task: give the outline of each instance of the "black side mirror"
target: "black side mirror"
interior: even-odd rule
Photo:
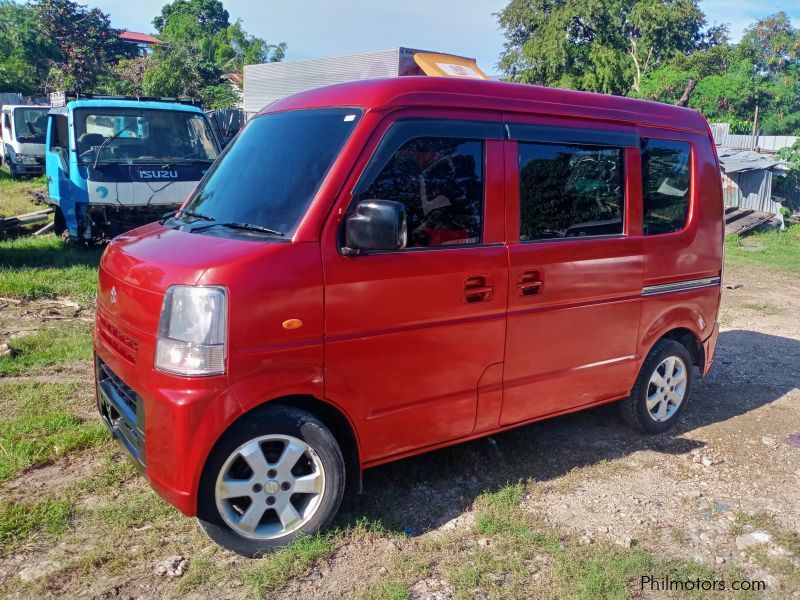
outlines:
[[[345,224],[345,246],[342,250],[344,255],[351,256],[358,254],[362,251],[388,251],[397,250],[405,247],[407,239],[406,215],[405,206],[399,202],[376,199],[374,200],[364,200],[357,203],[354,210],[349,216]]]

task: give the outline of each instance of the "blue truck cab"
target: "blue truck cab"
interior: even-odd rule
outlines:
[[[64,239],[80,241],[104,241],[140,225],[157,220],[167,211],[176,210],[193,191],[220,152],[220,144],[203,111],[194,101],[78,94],[52,93],[47,127],[45,161],[49,202],[55,210],[54,232]]]

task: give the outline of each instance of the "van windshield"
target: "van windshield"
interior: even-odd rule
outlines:
[[[16,139],[21,143],[45,144],[45,140],[47,124],[47,115],[49,108],[28,107],[14,108],[14,130],[16,134]]]
[[[205,116],[199,112],[159,109],[108,108],[75,109],[75,138],[79,162],[83,164],[147,164],[169,162],[211,162],[218,156],[217,147]]]
[[[359,108],[325,108],[280,112],[256,117],[247,125],[214,165],[179,218],[180,222],[197,223],[197,231],[224,225],[248,225],[250,234],[254,233],[254,227],[271,230],[277,234],[288,237],[292,235],[335,159],[362,114]]]

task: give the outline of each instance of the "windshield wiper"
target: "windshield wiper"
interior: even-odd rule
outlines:
[[[233,229],[258,232],[282,237],[286,236],[283,232],[265,227],[246,223],[232,222],[222,222],[214,221],[214,222],[194,228],[190,231],[195,232],[205,230],[217,226]]]
[[[162,169],[169,168],[169,167],[190,162],[206,162],[208,163],[213,162],[213,159],[207,158],[201,158],[197,157],[197,152],[195,152],[186,156],[169,161],[165,163],[161,166]]]
[[[178,212],[204,221],[215,222],[214,218],[195,211],[190,209],[180,209]]]
[[[105,139],[98,149],[94,163],[93,168],[96,169],[101,155],[103,150],[108,144],[119,137],[123,133],[127,131],[133,133],[131,126],[126,126],[108,138]]]
[[[188,216],[194,217],[200,220],[211,222],[215,220],[213,218],[191,210],[189,209],[179,209],[176,211],[171,211],[164,214],[159,220],[159,224],[162,224],[172,217],[176,217],[180,214],[184,214]]]

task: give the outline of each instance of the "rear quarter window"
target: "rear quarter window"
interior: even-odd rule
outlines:
[[[690,191],[690,159],[691,153],[690,144],[686,142],[648,138],[642,138],[641,147],[643,191],[643,235],[656,235],[677,232],[684,228],[688,219]]]
[[[519,143],[520,192],[520,241],[526,241],[616,235],[623,235],[624,184],[623,167],[623,149],[614,147],[595,147],[590,145]]]

